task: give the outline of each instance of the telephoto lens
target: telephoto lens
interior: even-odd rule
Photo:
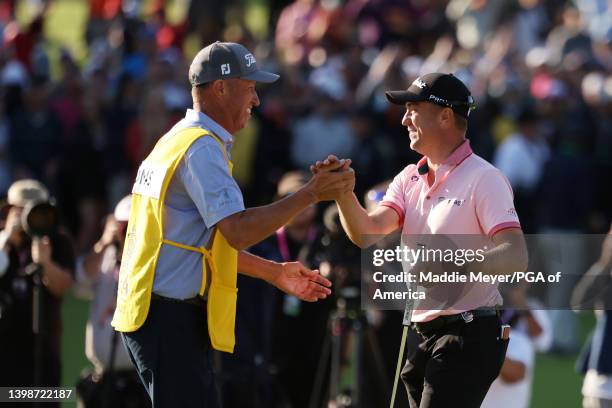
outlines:
[[[33,238],[39,238],[52,235],[56,232],[59,224],[59,213],[57,208],[52,201],[40,201],[29,203],[24,209],[21,220],[24,231]]]

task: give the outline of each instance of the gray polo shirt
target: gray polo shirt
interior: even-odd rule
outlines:
[[[187,151],[169,184],[164,204],[164,237],[169,240],[196,247],[208,246],[213,228],[218,221],[245,209],[242,194],[236,182],[230,175],[226,160],[219,144],[213,137],[203,137],[194,142]],[[180,299],[192,298],[198,294],[202,280],[202,254],[162,244],[154,278],[153,292],[162,296]],[[209,130],[223,141],[229,154],[233,141],[231,134],[205,114],[188,109],[184,118],[175,125],[163,138],[172,137],[179,130],[196,126]]]

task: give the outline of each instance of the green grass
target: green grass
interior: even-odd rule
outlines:
[[[583,377],[576,372],[574,368],[576,357],[555,357],[547,355],[539,355],[536,359],[536,366],[534,377],[532,400],[531,408],[548,408],[552,407],[561,408],[575,408],[581,406],[581,386]]]
[[[84,301],[77,299],[71,295],[65,297],[63,304],[63,331],[62,348],[63,366],[62,383],[67,386],[74,385],[80,373],[83,368],[90,365],[85,356],[85,327],[87,320],[89,309],[89,302]]]
[[[89,308],[89,302],[84,301],[77,299],[71,295],[64,297],[63,308],[63,327],[62,350],[62,385],[68,387],[73,387],[78,379],[82,369],[91,365],[86,358],[85,353],[85,328],[87,320]],[[74,407],[76,403],[64,403],[63,408]]]
[[[563,357],[544,355],[537,355],[532,392],[532,401],[531,408],[547,408],[551,407],[562,408],[573,408],[580,407],[582,398],[581,391],[583,376],[575,371],[575,364],[577,355]],[[580,344],[582,345],[594,326],[595,320],[593,313],[584,312],[579,315]]]

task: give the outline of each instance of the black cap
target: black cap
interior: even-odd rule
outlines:
[[[216,80],[220,80],[234,78],[239,78],[257,81],[258,82],[270,83],[276,81],[280,75],[260,70],[252,53],[242,45],[237,43],[221,42],[216,42],[200,50],[193,60],[189,72],[189,79],[192,86],[198,86]]]
[[[406,91],[392,91],[386,92],[387,99],[392,103],[403,105],[409,102],[420,102],[424,101],[433,103],[442,106],[452,108],[454,112],[466,118],[468,117],[470,111],[475,108],[474,100],[468,88],[457,78],[453,74],[434,73],[430,73],[417,78]]]

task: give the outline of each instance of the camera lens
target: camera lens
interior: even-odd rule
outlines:
[[[33,203],[25,207],[22,216],[22,225],[24,230],[32,237],[39,237],[51,235],[55,232],[59,223],[59,214],[57,208],[50,202],[46,201]]]

